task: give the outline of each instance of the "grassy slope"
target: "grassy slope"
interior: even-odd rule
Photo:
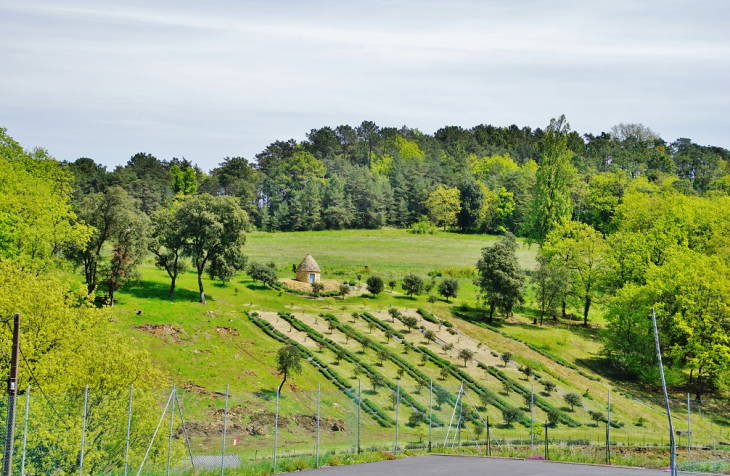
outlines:
[[[367,310],[385,319],[384,311],[390,305],[405,309],[425,308],[442,318],[450,319],[467,340],[484,344],[476,358],[489,365],[496,365],[492,352],[512,351],[521,363],[530,362],[545,377],[558,383],[559,392],[547,398],[553,406],[563,407],[561,393],[589,391],[594,400],[584,400],[586,408],[570,413],[573,418],[584,423],[590,422],[586,409],[598,410],[605,408],[607,384],[588,379],[515,341],[453,316],[451,312],[455,302],[426,303],[426,295],[411,299],[397,292],[384,292],[376,300],[366,295],[336,301],[334,309],[328,302],[285,294],[262,287],[241,275],[225,286],[205,280],[209,303],[205,306],[196,303],[196,281],[193,272],[179,278],[175,300],[167,300],[168,280],[165,274],[149,264],[143,267],[141,281],[122,290],[116,310],[119,328],[147,348],[177,384],[192,383],[208,389],[222,391],[228,383],[242,405],[270,407],[270,393],[280,381],[274,367],[275,351],[281,344],[266,336],[244,317],[244,310],[289,311],[315,328],[313,317],[322,312],[335,312],[343,323],[351,312]],[[412,235],[400,230],[313,232],[276,234],[254,233],[249,236],[247,251],[252,259],[276,262],[282,277],[289,276],[292,264],[297,264],[307,252],[311,252],[323,269],[325,279],[348,280],[367,269],[386,278],[398,278],[407,272],[425,273],[439,268],[473,266],[481,248],[493,241],[495,237],[438,233],[434,235]],[[528,315],[518,313],[513,321],[496,324],[507,334],[533,343],[579,366],[590,376],[600,349],[594,330],[577,327],[533,326]],[[615,417],[625,422],[634,433],[648,435],[665,426],[661,415],[614,393],[612,400]],[[289,390],[316,391],[317,382],[322,382],[322,389],[338,404],[331,408],[332,414],[346,418],[347,399],[308,364],[302,374],[291,379]],[[146,324],[167,324],[183,331],[175,336],[153,336],[133,328]],[[460,278],[460,295],[455,304],[476,305],[475,289],[469,278]],[[494,392],[501,392],[501,384],[471,363],[466,370]],[[397,368],[391,361],[380,367],[371,350],[362,360],[375,365],[388,379],[395,380]],[[524,268],[533,268],[536,249],[520,248],[518,258]],[[375,395],[365,395],[392,415],[388,397],[382,389]],[[576,437],[591,436],[594,440],[602,430],[584,427],[569,434]],[[427,403],[427,391],[418,396],[409,376],[402,382],[419,401]],[[352,365],[344,362],[334,368],[345,377],[352,378]],[[344,344],[344,337],[335,331],[332,338],[354,352],[360,349],[356,343]],[[504,371],[523,385],[530,386],[511,365]],[[525,428],[518,427],[502,430],[507,435],[525,437]],[[633,426],[640,415],[649,420],[647,431]],[[520,396],[500,396],[514,406],[523,406]],[[241,336],[235,337],[216,330],[223,327],[235,327]],[[459,382],[450,377],[441,384],[455,392]],[[431,362],[421,369],[435,378],[438,374],[436,367]],[[366,426],[375,436],[383,432],[369,419]],[[363,321],[349,324],[364,333],[370,332]],[[321,359],[333,365],[335,356],[326,350]],[[412,353],[406,356],[413,365],[420,365],[420,359]],[[381,332],[374,329],[374,339],[385,342]],[[444,330],[436,333],[444,340],[452,338]],[[486,409],[493,419],[499,420],[498,411]],[[445,408],[438,417],[446,421],[450,415]],[[392,340],[388,346],[394,352],[402,352]],[[541,421],[545,415],[538,409],[535,417]],[[308,409],[312,405],[302,400],[300,407]],[[280,324],[276,326],[286,333],[288,327]],[[326,331],[320,319],[318,331]],[[142,309],[143,315],[137,315],[134,309]],[[442,352],[431,343],[432,351]],[[214,406],[223,406],[219,398]],[[454,342],[457,350],[462,342]]]

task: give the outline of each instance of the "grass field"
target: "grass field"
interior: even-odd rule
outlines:
[[[245,432],[245,425],[256,420],[252,410],[273,413],[273,395],[281,379],[275,370],[275,352],[282,344],[263,333],[245,314],[256,311],[278,331],[304,345],[326,365],[357,387],[353,363],[337,360],[332,349],[318,350],[311,339],[276,316],[285,311],[346,349],[394,383],[397,379],[400,364],[387,359],[381,363],[372,350],[364,353],[356,340],[348,340],[341,331],[328,329],[320,314],[332,313],[349,326],[379,344],[456,395],[461,382],[452,375],[440,380],[438,366],[430,361],[423,363],[418,352],[408,352],[395,340],[388,341],[381,330],[370,328],[365,320],[350,320],[351,312],[368,312],[401,332],[415,347],[424,346],[463,371],[480,385],[529,416],[522,397],[515,392],[505,393],[499,380],[476,366],[476,362],[494,366],[519,385],[541,392],[542,385],[518,372],[520,365],[529,365],[545,380],[556,382],[558,391],[541,398],[582,425],[573,429],[561,424],[551,430],[553,437],[605,442],[605,428],[593,424],[588,411],[606,411],[608,388],[612,388],[612,416],[626,426],[611,431],[617,442],[662,444],[666,420],[657,405],[634,401],[628,394],[641,395],[642,390],[624,382],[608,380],[601,367],[598,329],[552,322],[542,327],[533,325],[530,301],[509,320],[497,319],[485,328],[471,278],[461,276],[459,297],[448,303],[441,299],[429,304],[426,294],[408,299],[398,287],[374,297],[367,294],[341,298],[316,299],[284,293],[255,283],[242,274],[225,284],[204,279],[209,304],[198,304],[196,275],[190,271],[179,278],[175,299],[168,300],[169,281],[165,273],[148,263],[141,268],[141,279],[122,288],[115,308],[116,324],[130,340],[149,350],[155,362],[166,371],[169,381],[183,387],[191,424],[199,426],[193,438],[195,450],[205,455],[219,446],[221,393],[230,384],[231,406],[239,408],[231,436],[241,436],[241,445],[229,449],[247,459],[271,453],[271,426],[264,437],[252,437]],[[293,277],[292,266],[311,252],[323,270],[323,278],[348,281],[361,273],[363,282],[370,273],[397,280],[409,271],[425,277],[429,271],[473,268],[482,248],[495,241],[496,237],[454,234],[412,235],[400,230],[350,231],[337,232],[251,233],[246,248],[250,259],[276,263],[280,277]],[[302,422],[312,415],[318,382],[326,401],[326,417],[344,424],[344,431],[322,433],[322,444],[329,449],[351,449],[356,445],[354,401],[307,362],[301,374],[289,379],[284,389],[281,411],[287,422],[280,431],[280,443],[291,452],[312,452],[312,433]],[[454,350],[446,352],[416,331],[409,332],[399,321],[391,322],[386,311],[390,305],[414,317],[419,307],[454,323],[455,334],[423,320],[418,324],[435,331],[440,343],[454,343]],[[387,447],[393,445],[394,429],[380,427],[370,416],[362,415],[363,447]],[[498,439],[529,439],[529,429],[519,424],[503,425],[499,409],[474,402],[492,420]],[[388,389],[372,390],[367,379],[361,375],[364,395],[392,419],[396,418]],[[706,416],[695,421],[695,433],[709,440],[723,434],[719,417]],[[407,372],[401,379],[402,389],[422,406],[428,406],[428,395]],[[403,444],[424,442],[424,427],[409,428],[400,423],[400,437]],[[523,268],[534,267],[536,248],[519,247],[518,258]],[[584,395],[582,407],[570,410],[561,397],[570,391]],[[459,348],[469,348],[475,351],[475,360],[465,365],[455,357]],[[448,423],[454,408],[446,405],[434,412],[437,418]],[[515,358],[507,367],[497,357],[508,350]],[[539,423],[546,419],[545,411],[535,408],[535,418]],[[445,427],[434,430],[434,438],[445,438]],[[400,418],[405,423],[412,410],[403,408]],[[645,426],[635,426],[640,416],[646,420]],[[565,360],[571,367],[559,364],[553,356]],[[591,321],[601,322],[598,308]]]

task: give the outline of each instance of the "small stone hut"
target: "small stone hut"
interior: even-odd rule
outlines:
[[[320,282],[321,271],[319,266],[310,253],[307,255],[296,270],[296,280],[301,282],[308,283]]]

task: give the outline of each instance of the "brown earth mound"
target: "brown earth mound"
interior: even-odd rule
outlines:
[[[298,281],[288,278],[284,278],[279,280],[281,284],[290,289],[306,292],[312,292],[312,288],[311,284]],[[333,280],[321,280],[320,282],[324,287],[324,292],[335,291],[339,290],[340,282]]]
[[[184,334],[184,330],[175,327],[168,324],[161,325],[147,324],[142,326],[136,326],[135,329],[160,338],[167,341],[169,338],[174,342],[181,342],[180,334]]]
[[[219,336],[223,337],[227,335],[234,336],[238,336],[240,335],[238,330],[234,328],[226,327],[217,327],[216,330]]]

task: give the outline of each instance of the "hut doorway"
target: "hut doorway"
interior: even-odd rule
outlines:
[[[309,276],[309,283],[311,284],[315,282],[315,275],[314,273],[310,273]]]

